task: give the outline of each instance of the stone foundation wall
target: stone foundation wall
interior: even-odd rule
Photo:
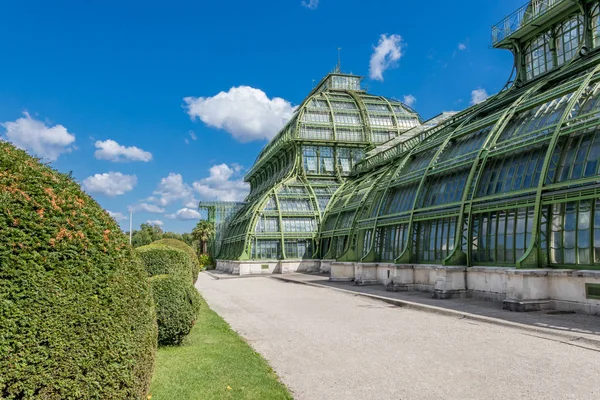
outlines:
[[[543,269],[524,270],[504,267],[461,267],[436,265],[375,263],[338,262],[328,261],[331,281],[353,281],[358,285],[382,284],[390,291],[416,291],[431,292],[433,297],[441,299],[467,297],[504,302],[505,308],[517,311],[542,310],[550,309],[600,315],[600,300],[586,298],[586,283],[600,284],[600,271],[586,271]]]
[[[321,266],[321,260],[279,260],[247,261],[217,260],[216,270],[223,272],[238,275],[262,275],[299,272],[310,273],[320,272]]]

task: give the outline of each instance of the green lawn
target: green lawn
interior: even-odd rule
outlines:
[[[234,332],[225,321],[209,308],[206,302],[202,299],[202,309],[197,323],[181,346],[158,348],[156,364],[151,386],[151,400],[170,400],[241,399],[254,399],[258,400],[275,399],[293,399],[290,394],[263,358],[257,353]]]

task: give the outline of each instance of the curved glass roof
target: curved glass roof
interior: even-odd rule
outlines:
[[[314,257],[319,250],[314,241],[331,197],[368,150],[376,145],[399,137],[421,123],[419,115],[409,107],[398,101],[369,94],[360,88],[360,77],[338,73],[333,73],[326,76],[313,90],[298,108],[290,121],[260,153],[255,164],[245,177],[252,187],[244,207],[236,214],[224,236],[222,258],[244,259],[299,258]]]
[[[343,260],[472,265],[500,265],[578,267],[600,267],[600,110],[600,73],[595,66],[600,60],[600,53],[585,73],[567,74],[558,72],[533,86],[505,91],[483,103],[445,120],[435,127],[424,131],[410,147],[398,145],[370,155],[372,159],[390,151],[388,158],[377,163],[367,158],[354,169],[355,177],[345,183],[335,196],[325,218],[319,238],[323,257]]]
[[[361,92],[358,77],[330,73],[306,98],[289,123],[264,150],[247,177],[252,189],[246,206],[236,217],[229,234],[230,245],[224,256],[235,259],[327,258],[344,261],[383,262],[400,264],[475,265],[600,269],[600,0],[588,1],[588,7],[580,10],[575,2],[556,0],[536,1],[535,24],[523,17],[535,8],[526,7],[506,19],[503,27],[495,27],[496,47],[522,45],[514,86],[459,113],[443,114],[421,125],[417,114],[402,103]],[[518,30],[509,26],[516,17]]]

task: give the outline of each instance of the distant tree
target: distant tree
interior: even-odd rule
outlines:
[[[210,240],[214,237],[215,233],[215,228],[214,223],[204,220],[198,222],[191,235],[194,241],[198,242],[201,255],[202,254],[208,254],[208,244]]]
[[[142,223],[139,230],[134,230],[132,234],[132,246],[135,248],[150,244],[155,241],[162,239],[164,233],[161,228],[157,225],[151,225],[146,223]]]
[[[172,232],[164,232],[159,226],[143,223],[138,230],[133,230],[132,237],[132,246],[135,248],[147,245],[162,239],[175,239],[180,240],[192,247],[198,254],[201,249],[201,237],[207,236],[207,243],[214,234],[214,227],[212,230],[212,234],[210,229],[206,232],[199,236],[199,238],[195,239],[192,233],[183,233],[183,234]],[[127,236],[130,233],[126,232]]]
[[[162,236],[162,239],[173,239],[182,240],[182,235],[174,232],[164,232]]]
[[[181,240],[193,248],[197,251],[198,250],[198,246],[196,245],[191,233],[184,233],[182,234],[181,235]]]
[[[147,245],[151,243],[152,243],[152,238],[150,234],[147,230],[134,230],[132,234],[131,241],[132,246],[135,248]]]

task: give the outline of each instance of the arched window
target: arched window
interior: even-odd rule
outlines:
[[[592,30],[593,40],[593,46],[597,48],[600,44],[600,3],[594,6],[592,10],[591,17]]]
[[[547,33],[545,33],[532,40],[525,50],[526,75],[528,80],[532,79],[548,71],[554,67],[553,55],[550,48],[550,42],[549,38],[552,36]]]
[[[557,62],[559,66],[562,65],[570,60],[575,56],[583,37],[583,17],[578,15],[562,23],[556,31],[556,44]]]

